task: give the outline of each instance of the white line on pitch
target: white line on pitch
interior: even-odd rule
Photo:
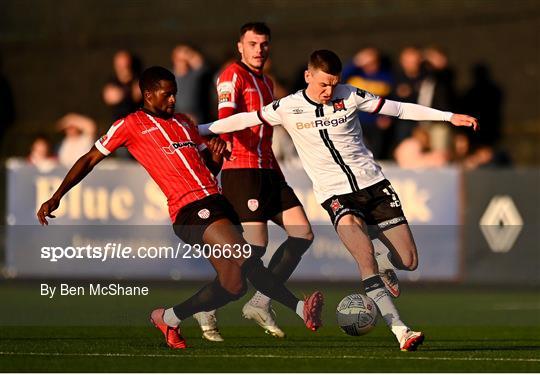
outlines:
[[[406,357],[398,357],[390,358],[386,357],[354,355],[329,356],[287,355],[257,354],[203,354],[199,355],[189,354],[180,354],[176,355],[166,354],[140,354],[118,353],[58,353],[36,352],[0,352],[0,356],[55,356],[59,357],[64,356],[99,357],[148,357],[171,358],[264,358],[293,359],[369,359],[378,360],[382,359],[391,360],[430,360],[453,361],[496,361],[519,362],[540,362],[539,358],[485,358],[465,357],[461,358],[447,357],[420,357],[416,356]]]

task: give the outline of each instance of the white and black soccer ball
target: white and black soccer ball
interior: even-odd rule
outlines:
[[[341,300],[337,307],[336,315],[338,324],[345,333],[352,336],[358,336],[365,335],[376,326],[378,310],[374,301],[370,298],[364,295],[358,294],[353,294],[347,296]]]

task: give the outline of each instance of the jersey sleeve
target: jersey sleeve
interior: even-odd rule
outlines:
[[[275,101],[261,108],[261,110],[257,111],[257,114],[262,123],[272,126],[280,125],[282,122],[281,116],[279,112],[280,106],[280,100],[275,100]]]
[[[242,96],[242,81],[240,76],[232,69],[226,69],[219,77],[217,83],[218,110],[219,119],[230,116],[232,113],[236,113]]]
[[[239,105],[239,101],[242,96],[242,81],[240,76],[231,68],[224,71],[219,77],[217,83],[218,111],[218,119],[223,119],[237,113]],[[232,141],[232,134],[228,133],[220,136],[224,141]]]
[[[374,114],[378,113],[384,104],[385,99],[371,93],[355,87],[351,85],[347,85],[351,91],[351,95],[354,99],[355,104],[357,109],[361,111],[370,113]]]
[[[121,119],[112,124],[107,133],[98,139],[95,143],[96,148],[102,153],[106,156],[113,152],[120,147],[124,146],[127,142],[129,133],[128,132],[125,123],[125,119]]]

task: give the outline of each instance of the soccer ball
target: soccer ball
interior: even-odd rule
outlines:
[[[358,294],[353,294],[343,298],[337,307],[336,315],[338,324],[345,333],[352,336],[358,336],[365,335],[374,328],[376,324],[378,311],[375,302],[370,298],[364,295]]]

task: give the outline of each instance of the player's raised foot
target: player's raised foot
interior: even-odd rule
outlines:
[[[401,351],[416,351],[419,345],[423,343],[425,337],[422,332],[417,332],[407,329],[399,340],[400,346]]]
[[[276,316],[270,304],[264,307],[256,306],[248,302],[244,306],[242,310],[243,317],[247,319],[253,320],[260,326],[264,329],[266,333],[278,338],[283,338],[287,335],[280,329],[275,320]]]
[[[323,298],[323,294],[319,291],[315,291],[311,296],[307,297],[304,301],[304,307],[303,311],[305,326],[310,330],[315,331],[322,326],[322,310],[324,303]]]
[[[217,321],[215,313],[215,310],[208,312],[200,312],[193,315],[193,316],[197,321],[202,331],[202,337],[208,341],[219,342],[223,342],[224,340],[220,334],[217,325]]]
[[[166,324],[163,319],[163,315],[165,310],[163,308],[159,308],[152,311],[150,318],[151,323],[164,334],[167,345],[171,348],[176,349],[184,349],[187,347],[186,343],[184,339],[180,333],[179,327],[171,327]]]
[[[392,297],[396,298],[400,296],[400,292],[399,281],[397,276],[394,270],[389,269],[380,273],[381,280],[382,280],[386,288],[386,289]]]

